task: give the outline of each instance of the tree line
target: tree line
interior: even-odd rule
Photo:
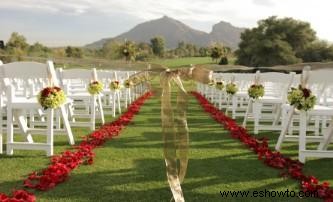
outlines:
[[[308,22],[301,21],[290,18],[277,18],[275,15],[266,19],[259,21],[257,27],[250,29],[246,29],[241,35],[241,41],[238,49],[235,53],[237,59],[236,63],[242,65],[258,67],[265,67],[277,65],[285,65],[306,62],[324,62],[333,60],[333,45],[325,41],[318,39],[314,30],[313,30]]]
[[[273,16],[266,19],[258,21],[258,26],[251,29],[246,29],[241,35],[241,41],[237,50],[233,52],[230,48],[218,43],[213,44],[207,47],[199,47],[193,44],[180,41],[175,49],[166,49],[165,44],[165,39],[161,36],[156,36],[150,39],[149,43],[142,42],[138,43],[127,40],[123,41],[109,40],[100,48],[96,49],[91,49],[71,46],[56,48],[49,48],[37,42],[31,45],[27,43],[26,38],[15,31],[5,45],[1,40],[0,47],[0,60],[6,61],[15,60],[19,60],[24,56],[45,57],[100,58],[113,60],[122,59],[134,61],[145,61],[156,58],[200,57],[211,57],[214,62],[221,64],[228,64],[230,57],[236,57],[236,64],[257,67],[267,67],[277,65],[285,65],[303,62],[320,62],[333,61],[333,45],[329,42],[318,39],[315,32],[308,22],[301,21],[290,18],[279,18]]]
[[[219,58],[224,57],[224,63],[228,61],[227,57],[232,53],[230,48],[225,47],[221,44],[216,43],[208,47],[199,47],[194,44],[183,42],[184,41],[179,42],[177,47],[173,49],[165,49],[165,40],[162,36],[158,36],[151,38],[150,43],[145,43],[143,42],[137,43],[128,40],[122,41],[110,40],[103,44],[102,48],[94,49],[79,47],[73,47],[71,46],[55,48],[49,48],[38,42],[31,45],[27,43],[26,37],[14,31],[5,45],[3,42],[0,48],[0,59],[6,62],[17,60],[21,60],[23,56],[42,57],[48,58],[53,57],[88,58],[101,58],[113,60],[122,59],[130,61],[145,61],[156,58],[167,58],[190,57],[212,57],[212,60],[219,62]]]

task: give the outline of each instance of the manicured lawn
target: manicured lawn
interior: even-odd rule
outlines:
[[[214,63],[211,59],[210,57],[187,57],[185,58],[165,59],[163,59],[163,58],[150,61],[148,62],[150,62],[167,66],[167,67],[172,68],[183,66],[189,66],[191,63],[192,65],[199,64],[209,64]]]
[[[132,124],[122,131],[121,136],[109,141],[101,148],[96,149],[96,155],[94,164],[89,166],[82,166],[74,170],[67,182],[59,185],[54,189],[46,192],[34,192],[39,201],[75,202],[118,201],[170,201],[171,195],[166,179],[165,166],[163,156],[163,145],[160,120],[160,99],[156,96],[146,102],[139,113],[134,119]],[[267,167],[261,162],[257,160],[257,156],[242,145],[237,140],[231,139],[228,133],[202,111],[194,97],[190,97],[188,116],[188,124],[190,131],[190,158],[187,176],[182,187],[186,201],[268,201],[318,201],[314,199],[286,198],[222,198],[219,191],[241,191],[245,190],[254,191],[272,190],[279,191],[291,190],[298,191],[299,185],[295,180],[280,178],[278,170]],[[9,193],[12,188],[19,187],[27,173],[45,167],[49,161],[42,152],[30,151],[18,151],[11,157],[4,155],[0,155],[0,192]],[[328,180],[333,184],[332,159],[308,160],[305,166],[305,172],[314,174],[321,180]],[[65,136],[57,136],[55,144],[56,154],[69,147]],[[297,157],[296,146],[293,142],[284,145],[283,152],[290,156]],[[259,136],[268,136],[271,140],[272,148],[277,141],[277,133],[263,132]],[[74,134],[78,143],[81,136],[86,135],[89,131],[82,129],[75,129]],[[112,121],[109,116],[106,121]]]

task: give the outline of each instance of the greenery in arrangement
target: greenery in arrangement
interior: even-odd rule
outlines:
[[[66,96],[64,92],[61,88],[57,87],[47,87],[42,90],[41,90],[37,96],[37,99],[38,101],[44,109],[53,108],[51,109],[57,108],[61,105],[66,101]]]
[[[234,83],[228,83],[226,86],[226,90],[227,94],[234,95],[238,90],[238,88],[236,84]]]
[[[133,86],[135,84],[130,80],[125,80],[124,83],[125,88],[129,88]]]
[[[119,81],[113,81],[109,83],[111,84],[109,86],[110,90],[118,90],[122,87],[121,86]]]
[[[316,103],[316,96],[313,95],[310,89],[304,88],[303,88],[300,84],[298,88],[291,88],[291,89],[288,93],[288,94],[287,98],[289,103],[297,108],[298,110],[307,111],[313,108]]]
[[[104,86],[103,83],[102,83],[98,81],[94,81],[90,83],[89,82],[87,89],[90,94],[95,95],[93,94],[98,94],[102,92]]]
[[[250,86],[248,90],[248,94],[250,98],[257,99],[264,96],[264,86],[261,84],[254,84]]]
[[[216,89],[221,90],[223,90],[224,86],[223,82],[222,81],[218,81],[214,83],[216,84],[215,85]]]

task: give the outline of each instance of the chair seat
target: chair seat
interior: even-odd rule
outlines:
[[[35,97],[30,98],[22,97],[15,97],[10,105],[14,109],[38,109],[42,108]],[[74,101],[70,98],[67,98],[65,103],[63,104],[68,104],[73,102]]]
[[[248,97],[248,92],[246,91],[240,91],[236,93],[235,96],[240,97],[246,97],[244,98]]]
[[[278,97],[270,95],[265,95],[257,101],[260,101],[258,102],[265,103],[270,103],[275,104],[284,103],[283,99],[280,97]]]
[[[320,105],[316,105],[315,104],[314,109],[308,111],[308,114],[314,116],[333,116],[333,107],[324,106]],[[300,113],[298,112],[300,111],[296,110],[297,113]]]

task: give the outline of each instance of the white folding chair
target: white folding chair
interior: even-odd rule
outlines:
[[[100,118],[103,125],[105,123],[104,114],[101,98],[101,94],[94,95],[88,94],[87,87],[90,82],[98,79],[97,76],[96,69],[94,68],[90,70],[86,69],[68,69],[64,70],[60,69],[59,72],[60,77],[61,85],[65,90],[69,98],[73,99],[73,107],[71,117],[71,125],[79,127],[89,127],[92,131],[95,130],[96,118]],[[81,119],[90,119],[87,121],[81,120],[77,122],[76,118]],[[98,112],[98,114],[95,113]]]
[[[293,81],[295,73],[289,73],[289,74],[274,72],[269,72],[267,73],[257,73],[260,79],[260,82],[263,86],[264,84],[265,92],[264,96],[260,98],[255,100],[249,99],[248,103],[248,107],[244,117],[243,123],[243,127],[246,127],[246,124],[249,118],[254,118],[254,134],[258,134],[259,130],[281,130],[281,125],[279,124],[281,113],[281,106],[286,103],[288,90],[290,87]],[[260,125],[260,121],[264,121],[266,124],[264,124]],[[249,113],[252,108],[252,114]],[[264,109],[266,113],[263,113]],[[249,117],[252,115],[254,117]],[[270,125],[267,124],[270,123]]]
[[[36,111],[42,109],[36,98],[36,94],[32,93],[32,86],[30,86],[28,81],[32,79],[43,79],[50,85],[58,85],[52,61],[48,61],[46,64],[31,62],[16,62],[5,64],[0,67],[2,72],[4,84],[6,85],[6,96],[7,126],[7,148],[6,150],[8,155],[12,155],[14,150],[18,149],[29,150],[45,150],[48,156],[53,155],[54,123],[54,109],[46,109],[47,119],[46,129],[42,128],[29,128],[27,122],[27,111],[36,110]],[[70,144],[74,145],[74,140],[70,126],[67,117],[65,106],[63,105],[59,107],[62,116],[66,134]],[[20,128],[20,132],[25,136],[27,142],[20,142],[14,141],[14,124],[13,120],[15,120]],[[30,91],[30,94],[24,94],[24,96],[17,94],[18,90],[13,82],[16,80],[20,80],[25,84],[26,92]],[[46,143],[34,143],[32,136],[33,132],[35,134],[47,134],[47,139]]]
[[[299,142],[299,160],[304,163],[307,157],[333,157],[333,151],[328,151],[327,148],[329,144],[333,139],[333,124],[332,120],[333,114],[333,106],[325,106],[318,102],[313,109],[306,112],[296,110],[294,107],[287,105],[284,106],[285,110],[282,126],[281,132],[278,141],[276,145],[276,150],[280,150],[283,142],[288,141],[294,141]],[[316,96],[319,102],[322,98],[323,94],[327,87],[333,83],[332,79],[333,73],[331,70],[311,71],[305,70],[307,71],[303,71],[303,75],[308,75],[307,85],[313,92]],[[322,135],[316,134],[319,127],[318,121],[323,116],[327,121],[327,116],[331,121],[328,127],[321,131]],[[292,129],[292,122],[299,120],[298,135],[287,134],[288,130]],[[306,147],[307,142],[318,142],[320,143],[316,150],[312,150]],[[310,130],[314,131],[312,136],[309,132]],[[315,126],[311,128],[310,124]]]

